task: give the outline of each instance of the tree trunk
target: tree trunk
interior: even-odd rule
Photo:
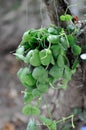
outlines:
[[[53,111],[53,118],[54,118],[58,119],[68,115],[71,115],[73,107],[74,108],[80,108],[82,112],[85,110],[86,110],[86,63],[82,62],[80,62],[80,66],[78,67],[76,72],[73,76],[71,82],[70,80],[69,85],[70,87],[68,89],[64,90],[58,90],[58,94],[59,93],[57,96],[58,104],[56,107],[57,107],[57,111]],[[52,23],[58,26],[64,27],[64,28],[66,27],[66,23],[62,22],[60,22],[59,17],[67,11],[68,14],[72,14],[70,10],[67,8],[69,4],[69,1],[67,0],[43,0],[46,6],[50,19]],[[81,45],[86,44],[86,37],[85,39],[86,33],[86,28],[84,23],[83,25],[85,26],[80,28],[82,29],[83,27],[83,33],[78,36],[78,37],[80,41]],[[83,124],[84,123],[86,123],[86,118],[82,121],[81,121],[78,116],[75,120],[79,122],[77,124],[75,130],[79,130],[80,128]],[[82,27],[82,24],[81,25]]]

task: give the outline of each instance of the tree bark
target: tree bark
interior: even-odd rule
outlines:
[[[56,25],[59,26],[65,27],[65,23],[66,25],[65,21],[64,23],[59,20],[60,16],[64,14],[66,10],[67,9],[67,13],[70,14],[71,14],[71,11],[68,9],[66,8],[68,7],[69,3],[68,1],[64,0],[43,0],[47,8],[47,9],[51,22]]]
[[[57,95],[58,101],[58,109],[55,114],[55,110],[53,113],[53,117],[56,118],[60,118],[69,114],[72,112],[72,108],[81,108],[83,112],[84,109],[86,109],[86,62],[82,62],[81,60],[80,65],[82,67],[79,67],[76,73],[73,77],[70,83],[69,82],[70,87],[67,90],[63,91],[65,90],[60,90],[60,92],[58,96]],[[66,23],[60,21],[59,18],[59,17],[65,13],[66,10],[67,12],[67,14],[72,14],[70,10],[68,9],[69,3],[69,1],[67,0],[43,0],[46,6],[51,22],[57,26],[60,26],[64,28],[66,27]],[[78,36],[80,46],[84,45],[85,43],[86,45],[86,21],[84,22],[82,21],[78,23],[81,28],[80,32],[81,32]],[[77,127],[78,128],[76,129],[81,129],[79,128],[78,127],[79,126],[81,125],[79,123]],[[85,122],[86,124],[86,121]]]

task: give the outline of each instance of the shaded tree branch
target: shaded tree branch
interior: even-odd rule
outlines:
[[[61,25],[59,26],[65,27],[66,25],[66,23],[64,22],[62,22],[59,20],[60,16],[64,14],[66,10],[67,9],[67,13],[70,14],[71,14],[71,11],[69,9],[66,8],[68,7],[69,3],[67,0],[43,0],[47,8],[47,9],[50,19],[52,23],[58,26]]]

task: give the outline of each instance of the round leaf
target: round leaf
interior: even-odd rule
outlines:
[[[24,101],[25,103],[30,101],[34,98],[32,94],[33,93],[26,93],[25,91],[24,97]]]
[[[35,79],[39,81],[40,82],[46,82],[48,79],[48,73],[42,66],[38,66],[40,67],[37,67],[33,70],[32,75],[34,78]]]
[[[40,113],[40,112],[39,108],[36,107],[31,105],[27,105],[23,108],[22,112],[26,115],[39,115]]]
[[[55,28],[51,27],[49,27],[48,30],[49,33],[52,34],[57,34],[57,30]]]
[[[27,54],[25,58],[25,62],[28,63],[30,63],[30,58],[32,57],[33,51],[34,50],[30,50]]]
[[[21,68],[17,73],[18,76],[22,84],[26,87],[30,86],[34,86],[35,82],[36,82],[35,79],[34,79],[29,71],[29,70],[26,66],[25,68]]]
[[[67,14],[65,16],[65,21],[71,21],[73,17],[71,15]]]
[[[58,79],[58,78],[62,78],[63,74],[63,68],[61,68],[56,65],[52,67],[49,73],[51,76]]]
[[[66,51],[69,46],[67,41],[65,37],[61,37],[60,40],[61,43],[65,50],[66,48]]]
[[[65,15],[61,15],[60,18],[61,21],[65,21]]]
[[[43,49],[43,50],[39,52],[40,59],[41,63],[42,64],[46,66],[50,64],[52,59],[52,53],[50,49]]]
[[[79,55],[81,53],[81,49],[78,45],[74,45],[72,48],[72,51],[74,55]]]
[[[74,36],[70,35],[67,36],[69,43],[69,44],[71,47],[75,45],[76,41]]]
[[[72,73],[69,67],[65,66],[64,73],[64,79],[68,81],[72,78],[71,77]]]
[[[33,66],[40,66],[41,63],[39,55],[39,50],[35,49],[35,51],[34,49],[32,55],[30,59],[30,64]]]
[[[41,93],[38,89],[34,89],[32,92],[33,96],[38,97],[42,96],[41,95]]]
[[[23,55],[24,53],[24,46],[22,46],[18,47],[18,49],[16,50],[16,54],[18,54]]]
[[[58,54],[59,56],[60,51],[60,47],[57,45],[52,45],[51,47],[52,53],[55,58],[57,58]]]
[[[49,35],[47,39],[49,42],[50,43],[55,44],[59,43],[59,36],[57,35]]]
[[[42,93],[46,92],[48,89],[48,84],[42,83],[41,83],[37,84],[37,86],[38,90]]]

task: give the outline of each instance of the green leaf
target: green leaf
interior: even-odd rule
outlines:
[[[57,130],[57,128],[56,121],[53,121],[51,127],[50,125],[51,130]]]
[[[25,62],[31,64],[33,66],[40,66],[41,62],[39,56],[39,50],[35,49],[36,50],[30,50],[27,54],[25,60]]]
[[[48,43],[57,44],[59,43],[59,36],[57,35],[49,35],[47,38],[47,40],[50,42]]]
[[[22,39],[23,42],[28,42],[29,38],[29,31],[28,31],[24,33]]]
[[[18,54],[23,55],[24,53],[24,46],[19,46],[17,50],[16,49],[16,54]]]
[[[68,81],[72,78],[71,77],[72,73],[70,68],[66,66],[65,65],[64,74],[64,79]]]
[[[32,75],[34,78],[35,79],[39,81],[40,82],[46,82],[48,79],[48,73],[42,66],[38,66],[40,67],[37,67],[33,70]]]
[[[56,130],[57,129],[56,126],[56,121],[52,121],[52,120],[47,118],[43,116],[41,116],[40,119],[43,124],[47,126],[49,130]]]
[[[40,61],[41,59],[41,64],[46,66],[50,64],[52,59],[52,53],[50,49],[44,49],[39,52]]]
[[[76,41],[74,36],[72,35],[68,35],[67,37],[70,45],[71,47],[75,45]]]
[[[24,46],[19,46],[16,51],[17,52],[13,54],[15,55],[17,59],[22,60],[24,60],[25,57],[23,56],[24,52]]]
[[[57,56],[58,56],[60,52],[60,48],[59,45],[52,45],[51,47],[52,53],[55,58],[57,58]]]
[[[65,21],[71,21],[73,17],[71,15],[67,14],[65,16]]]
[[[63,72],[64,68],[61,68],[56,65],[52,67],[49,73],[51,76],[58,79],[58,78],[62,78],[63,74]]]
[[[26,66],[25,68],[21,68],[17,73],[17,75],[21,82],[25,87],[34,86],[35,82],[36,82],[35,79],[34,79],[29,71],[29,70]]]
[[[49,33],[52,34],[57,34],[57,30],[53,27],[49,27],[48,30]]]
[[[61,55],[60,54],[57,58],[57,63],[59,67],[63,67],[63,69],[65,64],[64,61],[64,57]]]
[[[33,30],[29,30],[24,33],[22,38],[22,42],[24,45],[25,42],[29,42],[29,45],[32,46],[33,46],[32,42],[33,44],[36,40],[36,30],[35,29]]]
[[[61,21],[65,21],[65,15],[61,15],[60,18]]]
[[[25,61],[26,63],[30,63],[30,58],[31,58],[33,54],[33,50],[30,50],[27,54],[25,58]]]
[[[30,105],[26,105],[26,107],[25,105],[22,111],[25,115],[32,115],[30,116],[35,115],[39,115],[40,113],[40,109],[34,106]]]
[[[39,50],[35,49],[34,51],[33,49],[33,53],[31,58],[30,59],[30,64],[34,66],[40,66],[41,63],[39,55]]]
[[[35,97],[31,94],[33,93],[28,92],[30,93],[26,92],[25,91],[24,98],[24,102],[27,103],[25,102],[29,102]]]
[[[65,37],[61,37],[60,40],[61,43],[63,47],[67,50],[67,49],[69,46],[67,41]]]
[[[37,89],[42,93],[46,92],[47,90],[48,92],[48,84],[46,83],[38,83],[37,85]]]
[[[41,95],[41,93],[38,89],[34,89],[32,92],[33,96],[38,97],[42,96]]]
[[[21,60],[24,61],[25,59],[25,57],[21,54],[14,53],[14,55],[15,55],[17,60]]]
[[[81,52],[81,47],[77,46],[79,45],[75,45],[72,47],[72,51],[74,55],[79,55]]]
[[[27,126],[27,130],[38,130],[36,123],[35,123],[31,118]]]
[[[63,15],[61,15],[60,18],[61,21],[71,21],[73,17],[71,15],[67,14]]]
[[[47,118],[43,116],[40,116],[40,119],[43,124],[48,126],[52,124],[52,120]]]

